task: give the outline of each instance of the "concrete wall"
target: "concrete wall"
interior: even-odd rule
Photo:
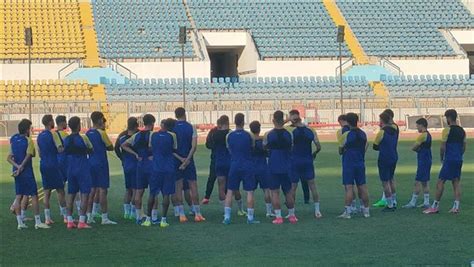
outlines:
[[[395,64],[399,66],[405,75],[409,75],[436,74],[436,75],[443,74],[469,74],[469,59],[454,59],[432,60],[390,60]]]
[[[469,29],[471,30],[450,30],[450,31],[455,38],[459,44],[474,44],[474,29]]]
[[[245,73],[239,76],[243,77],[252,77],[256,75],[257,67],[257,62],[259,59],[257,49],[254,42],[249,33],[246,33],[246,43],[245,47],[242,52],[238,62],[238,69],[239,73]]]
[[[182,62],[127,62],[120,63],[133,71],[133,72],[137,74],[139,78],[182,78]],[[210,77],[210,61],[198,61],[194,62],[185,62],[185,72],[187,78]]]
[[[66,63],[54,63],[50,64],[32,64],[32,80],[39,80],[58,79],[58,71],[62,68],[68,64]],[[7,80],[24,80],[28,79],[28,64],[0,64],[0,79]]]
[[[213,32],[201,31],[205,41],[206,46],[217,47],[227,47],[246,46],[247,42],[247,32],[243,31],[235,32]]]
[[[312,61],[257,61],[257,76],[260,77],[285,76],[291,77],[292,76],[335,76],[335,71],[339,64],[339,60],[314,60]]]

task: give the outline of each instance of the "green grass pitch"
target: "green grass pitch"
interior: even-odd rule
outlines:
[[[0,185],[0,266],[23,265],[178,265],[211,266],[234,265],[312,265],[449,265],[468,265],[474,258],[474,142],[470,139],[465,157],[462,182],[463,192],[460,215],[451,215],[447,213],[453,201],[451,184],[447,185],[441,204],[441,212],[437,215],[422,215],[421,209],[409,210],[398,209],[395,213],[381,213],[379,209],[371,209],[372,218],[366,219],[358,216],[349,220],[337,219],[343,208],[343,192],[340,175],[340,162],[335,143],[323,143],[323,149],[315,164],[323,218],[317,221],[312,217],[313,205],[303,205],[300,188],[297,197],[297,213],[300,220],[297,225],[272,225],[269,219],[264,218],[264,205],[261,191],[257,193],[256,215],[263,223],[259,225],[247,225],[244,217],[237,217],[234,209],[231,226],[221,225],[223,208],[218,204],[216,190],[212,196],[210,205],[202,207],[203,215],[207,218],[206,222],[181,224],[173,218],[169,219],[171,226],[163,230],[156,226],[148,228],[137,226],[133,222],[122,219],[122,197],[124,190],[121,167],[114,155],[109,154],[111,177],[111,188],[109,196],[110,217],[120,223],[115,226],[94,225],[92,230],[67,230],[60,220],[55,196],[53,194],[53,218],[57,222],[50,230],[33,230],[32,222],[28,222],[29,229],[21,231],[16,230],[16,219],[7,211],[14,195],[13,180],[10,176],[10,169],[5,160],[8,146],[0,147],[1,170]],[[396,174],[400,207],[410,199],[416,166],[416,154],[410,151],[412,141],[404,141],[399,144],[400,158]],[[381,188],[377,173],[375,151],[369,150],[367,157],[367,171],[369,191],[372,203],[380,196]],[[210,152],[203,146],[199,146],[196,159],[198,169],[200,197],[204,194]],[[434,164],[432,170],[431,188],[433,193],[439,169],[439,142],[433,142]],[[40,178],[37,158],[35,158],[36,175],[40,186]]]

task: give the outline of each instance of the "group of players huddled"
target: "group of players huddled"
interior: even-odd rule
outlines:
[[[155,117],[149,113],[143,116],[143,127],[140,131],[137,117],[129,117],[126,130],[119,135],[114,146],[105,131],[106,120],[102,112],[93,112],[90,117],[93,125],[85,134],[81,134],[81,121],[79,117],[72,117],[66,122],[66,116],[57,116],[55,122],[52,115],[46,115],[41,119],[45,129],[37,136],[37,146],[40,158],[40,169],[44,191],[44,207],[45,223],[41,223],[38,194],[32,163],[36,148],[30,136],[32,122],[26,119],[19,122],[18,133],[10,138],[11,149],[7,160],[13,167],[12,175],[15,180],[16,197],[11,208],[16,215],[19,229],[27,229],[25,211],[31,199],[35,218],[35,229],[49,228],[51,224],[50,197],[53,190],[57,192],[61,215],[68,228],[88,229],[97,217],[101,217],[101,224],[117,224],[108,217],[107,195],[109,186],[109,172],[107,152],[114,150],[122,163],[125,181],[124,218],[134,220],[143,227],[158,224],[162,227],[168,227],[167,214],[171,202],[174,207],[174,214],[182,224],[188,220],[184,208],[184,200],[189,204],[195,222],[205,221],[200,209],[194,154],[197,148],[197,129],[187,121],[185,108],[176,108],[174,119],[161,120],[159,130],[155,131]],[[294,225],[298,220],[295,213],[295,198],[297,186],[300,181],[310,190],[314,203],[314,218],[321,218],[319,195],[315,181],[314,161],[322,148],[315,130],[304,124],[297,110],[290,110],[288,118],[281,110],[273,113],[273,128],[262,136],[260,122],[254,121],[249,124],[250,131],[245,130],[245,115],[237,112],[234,119],[235,129],[231,131],[229,117],[223,114],[217,121],[217,126],[210,131],[205,146],[212,151],[207,193],[201,204],[208,204],[214,181],[218,181],[219,199],[224,208],[224,224],[231,224],[232,199],[238,202],[238,215],[247,217],[247,224],[258,224],[254,211],[254,191],[259,187],[263,190],[267,217],[274,217],[272,224],[283,224],[284,220],[282,215],[280,191],[283,192],[288,214],[286,218]],[[451,109],[444,112],[448,125],[442,132],[440,153],[442,166],[436,188],[435,199],[430,207],[429,185],[432,161],[431,150],[431,137],[426,119],[422,118],[416,121],[419,135],[412,149],[417,155],[416,182],[411,200],[404,208],[423,207],[426,214],[437,213],[446,180],[452,181],[455,199],[451,213],[459,213],[461,167],[466,146],[466,134],[462,127],[457,125],[457,112]],[[347,219],[359,212],[365,217],[370,217],[368,192],[366,184],[365,154],[368,147],[367,136],[359,127],[359,119],[356,113],[347,113],[337,118],[341,127],[336,134],[342,162],[342,183],[345,189],[345,210],[339,217]],[[397,148],[399,136],[399,128],[393,120],[393,111],[388,109],[379,115],[380,129],[373,143],[373,149],[379,152],[378,161],[379,176],[383,186],[383,198],[373,205],[382,207],[384,212],[395,211],[397,206],[396,190],[394,177],[398,156]],[[147,210],[142,212],[142,201],[145,189],[149,189]],[[247,194],[247,209],[244,210],[240,187],[241,183]],[[422,189],[424,194],[424,203],[417,207],[417,199]],[[161,193],[162,197],[161,219],[158,216],[158,197]],[[73,217],[75,204],[79,214],[79,220],[75,221]],[[67,197],[64,189],[67,181]],[[357,208],[356,194],[360,203]],[[65,132],[69,126],[70,133]]]

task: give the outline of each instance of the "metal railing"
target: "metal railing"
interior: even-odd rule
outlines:
[[[388,59],[389,58],[382,57],[380,59],[380,65],[385,68],[390,69],[396,73],[400,76],[404,75],[404,74],[400,67]]]
[[[64,78],[71,73],[77,69],[83,66],[80,60],[76,60],[71,62],[62,68],[58,71],[58,79],[62,79]],[[76,65],[77,63],[77,67],[74,67],[72,70],[71,67]]]
[[[340,76],[340,72],[339,70],[342,66],[342,72],[344,75],[345,70],[353,66],[353,62],[354,58],[350,57],[352,58],[350,58],[343,62],[341,66],[337,66],[335,70],[335,77],[339,77]]]
[[[121,64],[117,61],[112,59],[108,59],[107,64],[108,66],[120,74],[131,80],[132,79],[138,79],[138,75],[132,71],[128,68]]]

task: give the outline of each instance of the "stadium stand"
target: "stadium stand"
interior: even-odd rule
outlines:
[[[251,32],[262,58],[315,57],[336,57],[338,53],[338,45],[335,41],[337,28],[326,11],[322,2],[313,0],[307,1],[288,1],[280,0],[276,1],[232,0],[219,0],[211,1],[189,0],[187,2],[194,20],[198,29],[228,30],[237,29],[245,29]],[[343,50],[343,56],[349,56],[350,52],[344,43]]]
[[[366,52],[370,56],[383,56],[387,57],[396,56],[408,57],[427,56],[456,56],[455,52],[438,29],[443,28],[474,28],[474,17],[459,0],[402,1],[372,0],[355,1],[351,0],[337,0],[337,4]]]
[[[398,96],[411,97],[469,97],[474,95],[474,75],[471,76],[467,75],[419,75],[395,76],[387,75],[389,76],[382,75],[381,79],[390,89],[390,95],[396,97]]]
[[[301,97],[302,99],[309,98],[325,99],[337,97],[340,95],[339,83],[334,77],[286,77],[246,78],[234,83],[230,77],[225,78],[221,77],[212,80],[197,78],[186,79],[187,95],[189,99],[198,100],[209,100],[218,99],[239,100],[246,99],[250,100]],[[137,80],[126,80],[126,84],[119,84],[112,80],[106,84],[107,96],[108,100],[149,100],[156,99],[181,100],[182,79],[139,79]],[[351,76],[343,79],[344,85],[347,91],[348,96],[357,97],[373,97],[373,93],[365,78]]]
[[[82,79],[87,80],[88,83],[93,84],[100,84],[100,81],[101,77],[107,77],[110,79],[114,79],[119,83],[124,83],[124,81],[125,77],[120,74],[112,69],[110,68],[78,68],[71,73],[64,77],[68,80],[75,80]]]
[[[68,101],[91,100],[95,100],[94,95],[95,91],[93,86],[90,85],[85,81],[43,80],[37,80],[32,82],[32,101]],[[28,101],[28,82],[23,80],[21,81],[16,80],[14,81],[10,81],[0,80],[0,100],[9,102],[22,101]]]
[[[33,31],[33,37],[32,58],[38,60],[73,59],[84,58],[86,53],[84,37],[81,28],[80,12],[78,2],[73,0],[52,1],[34,0],[27,1],[11,0],[0,2],[0,20],[3,24],[0,28],[0,60],[24,60],[28,58],[28,49],[24,44],[24,28],[31,26]]]
[[[93,0],[93,9],[96,29],[98,37],[98,44],[101,57],[111,59],[137,59],[168,58],[181,57],[181,48],[178,41],[179,26],[185,26],[190,27],[182,1],[174,0],[138,0],[134,1],[122,0]],[[187,42],[185,49],[185,57],[193,57],[194,54],[191,42]]]

